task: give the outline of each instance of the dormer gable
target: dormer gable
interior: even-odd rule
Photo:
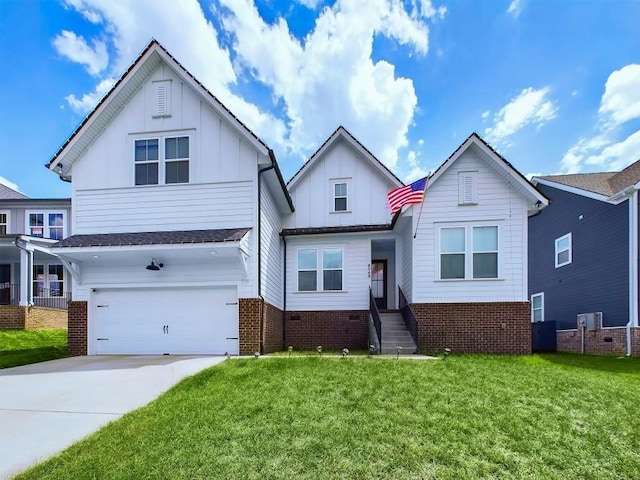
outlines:
[[[289,181],[287,185],[296,206],[296,214],[289,219],[288,224],[290,228],[348,226],[389,223],[389,210],[386,204],[386,192],[404,184],[341,125],[322,145]]]

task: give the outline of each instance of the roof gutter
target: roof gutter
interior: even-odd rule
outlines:
[[[291,213],[295,213],[295,208],[291,197],[288,190],[280,169],[275,156],[273,150],[269,148],[268,151],[269,157],[272,163],[272,165],[260,171],[260,172],[272,169],[274,169],[286,199],[291,212]]]

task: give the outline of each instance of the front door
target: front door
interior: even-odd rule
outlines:
[[[11,295],[10,297],[11,290],[10,286],[11,280],[11,268],[10,264],[0,264],[0,305],[6,305],[10,304]]]
[[[371,269],[371,290],[378,309],[387,309],[387,260],[372,260]]]

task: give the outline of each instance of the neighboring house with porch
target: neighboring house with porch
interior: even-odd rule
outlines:
[[[640,188],[640,160],[619,172],[556,175],[535,177],[531,180],[552,203],[539,215],[530,218],[529,267],[529,289],[532,307],[532,322],[555,322],[558,351],[640,355],[640,331],[638,327],[638,192]],[[587,322],[583,328],[578,325],[579,320]]]
[[[233,115],[158,43],[153,40],[46,166],[72,183],[73,235],[50,248],[73,273],[73,297],[69,312],[69,346],[71,354],[158,353],[248,354],[294,348],[368,348],[371,317],[376,318],[379,310],[400,310],[420,352],[446,348],[469,352],[528,353],[531,347],[527,279],[527,218],[546,205],[547,199],[474,133],[430,177],[424,205],[409,206],[392,218],[386,205],[386,192],[404,184],[341,126],[285,186],[273,151]]]
[[[70,297],[70,284],[67,272],[61,261],[49,253],[48,247],[70,234],[71,199],[33,199],[4,185],[0,185],[0,328],[23,328],[39,324],[45,324],[66,327],[66,315],[67,301]],[[43,313],[40,308],[46,308],[49,312]],[[51,317],[45,322],[46,316]]]

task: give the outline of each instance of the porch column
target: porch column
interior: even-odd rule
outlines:
[[[29,304],[30,298],[29,294],[30,288],[31,267],[30,262],[30,252],[20,250],[20,287],[19,306],[28,306]]]

